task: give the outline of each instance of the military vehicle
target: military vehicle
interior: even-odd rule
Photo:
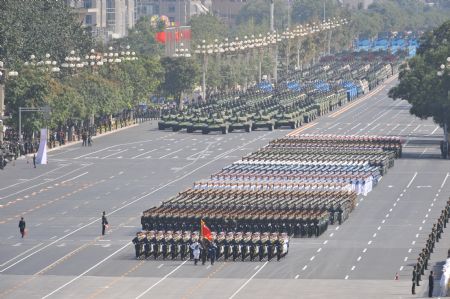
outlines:
[[[190,115],[183,115],[185,116],[181,116],[177,117],[177,123],[175,123],[172,127],[173,132],[180,131],[178,130],[186,129],[191,126],[192,126],[192,121],[193,117]]]
[[[256,115],[253,119],[252,128],[253,131],[260,128],[266,128],[270,131],[274,130],[275,122],[272,115],[270,114],[264,113]]]
[[[171,114],[167,115],[164,115],[162,116],[160,121],[158,121],[158,129],[161,130],[169,129],[173,128],[173,126],[177,124],[177,117],[179,117],[175,114]]]
[[[245,130],[245,132],[251,132],[252,128],[252,121],[250,117],[246,115],[242,114],[239,116],[233,116],[228,119],[229,125],[229,132],[231,132],[237,130]]]
[[[275,121],[274,128],[277,129],[283,127],[289,127],[292,129],[294,129],[302,125],[303,121],[303,112],[302,110],[298,110],[294,111],[290,110],[292,111],[281,112],[275,115]]]
[[[187,132],[188,133],[192,133],[196,131],[202,131],[208,127],[208,122],[207,124],[208,118],[204,116],[198,116],[192,118],[192,122],[191,125],[186,128]]]
[[[209,134],[210,132],[217,131],[221,132],[223,134],[227,134],[228,132],[229,126],[221,116],[215,116],[217,117],[209,118],[207,121],[207,126],[202,129],[202,134]]]

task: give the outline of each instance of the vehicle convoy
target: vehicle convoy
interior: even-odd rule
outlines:
[[[402,57],[396,56],[385,59],[387,54],[379,53],[373,53],[369,55],[363,53],[337,54],[332,62],[324,60],[308,68],[291,72],[283,77],[277,85],[264,80],[244,90],[225,92],[218,92],[209,96],[207,100],[185,105],[183,111],[171,111],[161,117],[157,127],[161,130],[171,129],[175,132],[186,129],[187,133],[200,132],[206,134],[216,131],[226,134],[233,131],[248,132],[260,129],[266,129],[270,130],[282,128],[294,129],[317,118],[337,109],[372,89],[389,77],[393,75],[393,70],[397,70]]]

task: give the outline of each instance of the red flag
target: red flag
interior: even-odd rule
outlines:
[[[166,36],[165,32],[157,32],[155,36],[156,41],[160,43],[165,44],[166,40]]]
[[[201,220],[201,236],[202,236],[210,241],[211,241],[212,237],[211,232],[212,231],[208,228],[203,220]]]

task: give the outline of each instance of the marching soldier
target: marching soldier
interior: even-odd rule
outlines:
[[[132,241],[135,247],[135,251],[136,259],[140,259],[139,258],[141,254],[141,243],[139,237],[140,237],[140,233],[138,232],[135,237]]]
[[[417,294],[415,292],[415,288],[417,277],[416,266],[414,266],[412,274],[412,295],[413,295]]]

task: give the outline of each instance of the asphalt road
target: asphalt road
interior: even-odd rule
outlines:
[[[157,131],[155,121],[96,139],[92,147],[84,148],[79,144],[50,152],[48,165],[40,165],[35,169],[23,159],[0,173],[0,298],[285,298],[324,298],[409,298],[411,266],[417,257],[450,192],[449,171],[450,161],[439,160],[439,142],[442,132],[431,120],[425,121],[409,116],[409,105],[404,101],[391,101],[386,95],[392,80],[375,94],[365,97],[296,130],[259,131],[250,133],[213,134],[207,135]],[[365,134],[401,136],[405,141],[404,157],[398,160],[379,184],[368,196],[359,198],[358,206],[341,226],[331,226],[327,232],[318,238],[291,240],[289,256],[279,262],[219,262],[212,266],[194,266],[192,262],[172,261],[136,261],[130,239],[140,227],[140,213],[187,188],[196,180],[207,177],[215,171],[266,144],[271,140],[288,134],[305,133],[359,135]],[[101,237],[101,211],[106,211],[111,226],[106,236]],[[21,240],[17,226],[21,214],[25,217],[29,234]],[[401,280],[393,281],[397,272]]]

